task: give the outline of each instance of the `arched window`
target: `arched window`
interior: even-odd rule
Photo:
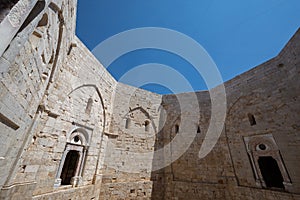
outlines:
[[[92,107],[93,101],[93,99],[91,98],[89,98],[87,104],[85,112],[86,114],[90,115]]]
[[[88,136],[87,132],[82,129],[83,132],[82,132],[78,130],[73,131],[70,135],[64,152],[62,157],[58,171],[56,175],[56,179],[55,182],[54,187],[58,187],[61,185],[70,185],[77,186],[81,183],[83,166],[84,166],[85,159],[87,152],[87,147],[89,139]]]
[[[145,131],[148,132],[150,127],[150,123],[147,119],[145,122]]]
[[[290,178],[279,149],[271,133],[264,135],[257,135],[248,137],[244,137],[244,140],[249,157],[253,172],[256,180],[256,184],[264,188],[277,188],[284,189],[289,191],[290,185],[292,184]]]

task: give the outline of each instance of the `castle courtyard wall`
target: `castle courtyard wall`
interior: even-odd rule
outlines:
[[[206,91],[167,95],[161,95],[123,84],[118,83],[75,35],[77,1],[59,0],[37,1],[33,9],[25,0],[20,0],[14,7],[26,9],[13,9],[0,23],[0,27],[9,22],[10,17],[27,13],[28,17],[13,28],[16,33],[13,37],[1,38],[1,41],[11,40],[7,46],[3,41],[0,49],[5,49],[0,59],[0,199],[196,199],[280,199],[289,200],[300,199],[300,139],[299,135],[300,91],[300,29],[293,37],[278,56],[224,83],[226,94],[226,117],[222,131],[212,151],[203,158],[199,158],[199,152],[207,137],[207,132],[212,119],[212,102],[210,92],[217,91],[219,87]],[[267,158],[275,160],[283,180],[281,188],[268,186],[268,182],[264,179],[260,160]]]

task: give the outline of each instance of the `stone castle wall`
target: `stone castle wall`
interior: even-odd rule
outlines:
[[[120,199],[131,198],[144,197],[151,198],[152,185],[151,176],[153,159],[153,155],[159,123],[160,112],[161,96],[150,92],[139,89],[119,83],[115,91],[112,119],[110,127],[110,132],[107,136],[106,151],[103,172],[102,184],[100,199],[105,199],[122,198]]]
[[[290,199],[299,198],[299,150],[299,136],[298,117],[300,105],[298,100],[299,96],[299,85],[300,61],[299,56],[300,50],[299,41],[300,33],[296,34],[277,57],[225,83],[227,99],[227,112],[225,126],[216,146],[205,158],[199,159],[198,153],[205,137],[210,116],[210,103],[209,94],[204,92],[198,93],[200,109],[200,121],[192,126],[188,125],[189,129],[181,128],[178,134],[185,132],[196,132],[199,125],[201,132],[197,134],[190,148],[177,160],[165,169],[166,180],[165,199],[239,199],[275,199]],[[251,153],[254,160],[256,153],[266,156],[276,157],[279,165],[283,164],[282,169],[284,181],[285,190],[292,194],[267,189],[262,191],[265,187],[258,168],[251,164]],[[180,104],[190,104],[193,94],[186,93],[178,95],[168,95],[163,97],[163,103],[167,109],[169,119],[164,131],[168,138],[174,138],[174,121],[182,114],[177,100],[181,95],[185,95],[186,101]],[[276,148],[260,152],[248,151],[245,138],[254,138],[257,144],[268,144],[270,134],[275,141]],[[183,127],[193,119],[188,118],[187,122],[181,120],[178,124]],[[256,124],[250,125],[249,114],[254,116]],[[258,178],[254,177],[256,169]]]
[[[64,0],[40,1],[25,10],[28,16],[18,27],[11,27],[17,30],[16,35],[10,39],[9,46],[0,47],[6,49],[0,59],[1,80],[0,109],[0,199],[200,199],[300,199],[299,112],[300,61],[299,30],[278,56],[271,60],[225,83],[227,98],[227,112],[225,125],[216,145],[206,157],[199,159],[199,151],[205,140],[211,117],[211,99],[208,91],[163,96],[117,82],[97,60],[75,35],[76,9],[76,2]],[[267,187],[259,167],[258,158],[267,156],[275,158],[284,181],[284,190]],[[74,175],[68,183],[63,182],[69,177],[65,162],[72,162],[71,155],[76,162],[76,169],[70,169]],[[9,22],[7,17],[0,22],[0,27]],[[15,6],[26,4],[25,0],[20,0]],[[259,144],[265,144],[266,150],[259,149]],[[181,156],[180,149],[184,149]]]
[[[74,34],[76,18],[76,2],[65,1],[46,2],[42,5],[43,9],[24,29],[19,31],[1,58],[1,124],[1,185],[1,199],[41,199],[50,197],[62,199],[67,198],[73,199],[92,198],[98,198],[100,191],[101,177],[100,170],[102,166],[101,159],[101,145],[104,131],[110,122],[112,106],[112,97],[116,82]],[[60,175],[58,173],[63,164],[63,158],[69,143],[72,143],[72,137],[77,131],[82,132],[84,143],[84,164],[80,172],[83,178],[79,180],[80,187],[74,189],[70,186],[62,186],[58,187]],[[92,100],[89,109],[87,105],[90,99]],[[35,5],[40,8],[40,3]]]
[[[1,143],[0,186],[2,189],[1,197],[13,195],[17,198],[31,196],[30,192],[26,193],[26,191],[32,191],[36,182],[35,174],[38,169],[36,164],[29,162],[24,157],[29,146],[36,136],[34,132],[38,125],[37,121],[43,117],[40,113],[42,103],[46,97],[50,82],[52,82],[57,69],[61,67],[66,53],[61,49],[67,49],[74,37],[76,13],[74,11],[77,3],[58,2],[58,4],[47,1],[39,1],[36,5],[23,24],[26,26],[20,28],[3,54],[1,58]],[[19,1],[15,6],[26,9],[26,1]],[[63,26],[63,17],[69,18],[69,23]],[[60,10],[66,6],[71,9]],[[16,188],[20,188],[20,192],[15,192]],[[19,13],[12,13],[18,18]],[[25,12],[23,10],[15,9],[15,11]],[[21,171],[22,175],[16,176]],[[38,157],[43,152],[39,152]],[[34,162],[34,157],[30,159]],[[7,18],[13,15],[9,14]],[[72,13],[71,8],[74,8]],[[7,38],[0,38],[2,40]]]

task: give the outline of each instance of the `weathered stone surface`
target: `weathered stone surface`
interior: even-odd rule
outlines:
[[[208,91],[163,96],[117,82],[75,35],[76,11],[76,2],[65,0],[45,1],[45,8],[25,27],[17,30],[17,35],[12,40],[0,58],[0,147],[0,199],[190,199],[300,199],[300,138],[299,134],[300,92],[300,31],[298,31],[277,57],[225,83],[227,98],[227,113],[224,127],[220,137],[206,137],[211,119],[211,98]],[[274,158],[283,179],[283,188],[268,187],[258,163],[259,158],[268,156]],[[216,138],[217,142],[212,151],[204,158],[199,159],[199,152],[203,143],[213,144]],[[0,30],[4,31],[8,18],[0,22]],[[265,144],[266,150],[259,149],[259,144]],[[186,148],[181,156],[180,152],[181,148]]]

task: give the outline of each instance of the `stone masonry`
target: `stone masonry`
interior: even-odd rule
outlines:
[[[212,117],[210,91],[167,95],[160,95],[117,82],[75,35],[76,17],[76,1],[64,0],[21,0],[9,1],[9,5],[1,5],[0,28],[0,161],[0,199],[127,199],[245,199],[249,200],[266,199],[300,200],[300,50],[300,31],[299,29],[278,56],[225,83],[227,107],[223,130],[211,152],[203,158],[199,159],[199,150],[204,143],[210,142],[206,136]],[[184,142],[172,143],[176,138],[191,138],[191,142],[183,154],[177,157],[177,150]],[[188,109],[198,108],[197,114],[192,114]]]

